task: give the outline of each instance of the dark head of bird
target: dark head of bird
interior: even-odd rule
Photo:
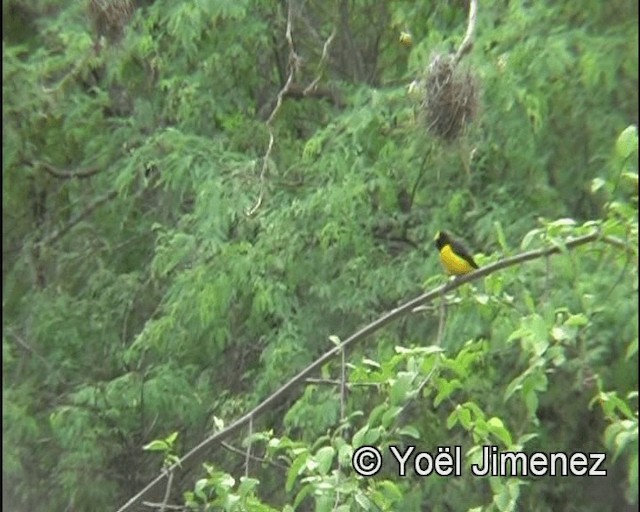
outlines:
[[[450,243],[450,238],[449,234],[445,231],[438,231],[434,239],[437,249],[440,250],[446,245]]]

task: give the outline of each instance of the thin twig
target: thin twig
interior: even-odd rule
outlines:
[[[328,379],[310,378],[305,379],[305,383],[313,385],[326,385],[330,386],[339,387],[343,384],[341,380]],[[346,382],[346,388],[349,389],[356,387],[378,387],[381,385],[377,383],[361,382]]]
[[[189,509],[185,506],[183,506],[164,504],[164,505],[165,510],[181,511],[185,511]],[[153,510],[160,508],[163,504],[161,503],[156,503],[148,501],[144,501],[142,504],[147,507],[148,507]]]
[[[165,491],[164,498],[160,507],[160,512],[164,512],[166,509],[167,505],[170,495],[172,484],[174,474],[172,469],[170,468],[169,467],[168,474],[168,479]]]
[[[346,350],[344,347],[341,351],[341,369],[340,392],[340,415],[341,423],[345,418],[345,409],[346,387]],[[334,503],[334,511],[338,508],[340,502],[341,496],[339,489],[336,492]],[[340,484],[341,471],[337,471],[338,484],[338,488]],[[338,458],[338,469],[340,469],[340,458]]]
[[[346,351],[343,349],[341,352],[341,370],[340,393],[340,416],[341,422],[345,417],[345,401],[347,388],[346,387]]]
[[[260,185],[260,189],[257,201],[252,208],[246,211],[246,215],[250,217],[254,215],[260,207],[262,203],[264,195],[264,179],[268,163],[269,158],[273,147],[274,139],[272,128],[268,125],[269,135],[269,142],[267,150],[264,156],[259,177]]]
[[[551,273],[551,262],[549,257],[547,256],[545,259],[545,269],[544,290],[544,294],[545,300],[549,295],[550,291]]]
[[[245,464],[245,477],[248,478],[249,476],[249,472],[250,462],[252,457],[251,452],[252,443],[253,427],[253,417],[249,418],[248,431],[248,443],[246,451]]]
[[[337,33],[335,26],[332,32],[323,45],[323,49],[319,64],[318,65],[318,69],[316,77],[303,91],[303,95],[306,95],[313,91],[321,79],[322,73],[326,64],[328,57],[328,52],[329,48],[335,37]]]
[[[444,329],[446,313],[446,304],[444,299],[444,295],[440,298],[439,319],[438,328],[436,341],[436,345],[439,346],[442,344],[442,340],[444,333]]]

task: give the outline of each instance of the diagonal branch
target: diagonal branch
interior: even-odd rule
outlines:
[[[247,424],[266,412],[270,411],[294,389],[303,384],[308,377],[348,347],[363,340],[395,320],[410,313],[414,308],[431,302],[448,292],[500,270],[534,260],[557,254],[599,240],[616,247],[620,247],[618,241],[609,237],[602,237],[597,230],[586,235],[569,240],[561,247],[556,245],[526,252],[496,262],[481,268],[469,274],[457,278],[419,296],[388,312],[364,327],[327,352],[292,378],[253,409],[232,423],[227,428],[212,435],[193,448],[181,458],[179,462],[170,467],[168,471],[185,472],[193,468],[205,458],[209,450],[234,434]],[[144,500],[148,500],[160,493],[168,472],[164,471],[118,510],[118,512],[131,512]]]

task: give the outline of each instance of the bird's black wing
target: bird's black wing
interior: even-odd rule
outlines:
[[[469,252],[466,248],[461,242],[451,239],[450,244],[454,252],[455,253],[470,264],[473,268],[478,269],[479,267]]]

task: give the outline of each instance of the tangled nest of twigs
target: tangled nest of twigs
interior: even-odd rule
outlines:
[[[426,83],[426,93],[422,106],[427,124],[427,130],[432,134],[447,141],[452,141],[458,138],[476,115],[478,107],[478,86],[474,75],[467,69],[463,69],[457,65],[455,56],[450,54],[437,54],[432,59],[427,72]]]
[[[98,35],[105,36],[111,40],[118,40],[122,35],[125,27],[132,15],[134,8],[132,0],[90,0],[88,6],[89,10],[89,14],[95,30]]]

